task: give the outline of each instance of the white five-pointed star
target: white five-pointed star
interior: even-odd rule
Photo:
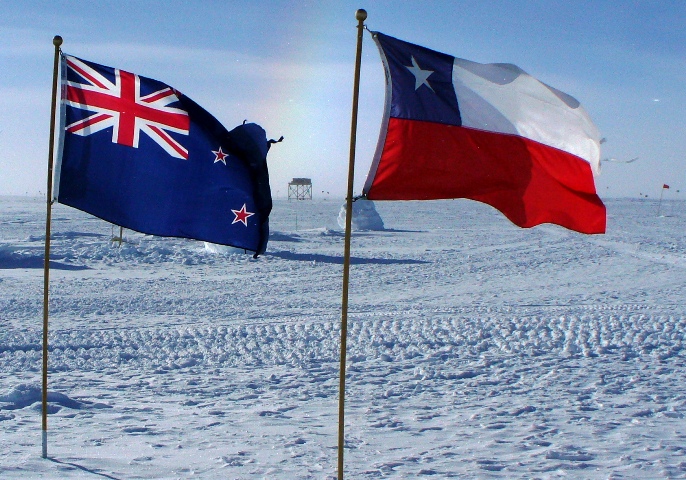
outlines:
[[[417,90],[420,86],[425,85],[433,91],[433,89],[427,80],[430,75],[434,73],[434,71],[428,70],[422,70],[419,66],[413,55],[411,58],[412,66],[405,66],[415,77],[415,90]]]

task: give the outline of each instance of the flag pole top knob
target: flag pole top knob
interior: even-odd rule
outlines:
[[[367,18],[367,14],[366,10],[362,9],[358,9],[356,12],[356,19],[359,21],[363,21]]]
[[[53,42],[54,46],[59,47],[63,42],[63,40],[61,36],[57,35],[53,38]]]

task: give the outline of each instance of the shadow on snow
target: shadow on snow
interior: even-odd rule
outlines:
[[[42,256],[23,256],[0,251],[0,269],[40,269],[44,268],[44,260]],[[50,269],[59,270],[86,270],[90,268],[83,265],[72,265],[50,260],[49,265]]]
[[[78,464],[71,462],[61,461],[54,458],[48,458],[48,460],[61,465],[68,465],[88,473],[106,478],[115,480],[119,480],[119,477],[115,477],[105,473],[99,472],[95,470],[87,468]]]
[[[337,256],[318,254],[313,254],[297,253],[286,251],[267,252],[265,256],[271,256],[289,260],[326,263],[335,264],[343,264],[343,256]],[[350,263],[354,265],[371,264],[387,265],[394,264],[410,265],[413,264],[425,264],[429,262],[419,260],[405,259],[385,259],[369,258],[351,257]]]

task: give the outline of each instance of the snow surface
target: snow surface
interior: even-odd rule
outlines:
[[[686,372],[684,284],[686,280],[686,203],[663,203],[659,218],[655,201],[608,200],[609,228],[605,236],[586,236],[548,225],[527,230],[517,228],[489,206],[467,201],[376,202],[384,230],[355,232],[352,243],[346,410],[346,478],[541,478],[637,479],[686,478]],[[205,247],[203,242],[153,237],[127,231],[121,248],[109,240],[119,229],[66,206],[54,205],[50,295],[49,460],[41,459],[40,400],[42,300],[45,202],[34,199],[0,196],[0,478],[102,478],[333,479],[336,473],[339,337],[343,235],[336,222],[342,201],[275,201],[268,252],[256,260],[244,253]]]

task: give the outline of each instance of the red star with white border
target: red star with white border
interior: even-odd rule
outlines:
[[[215,158],[214,163],[221,162],[225,165],[226,165],[226,159],[228,156],[228,154],[222,151],[221,146],[220,146],[218,150],[219,151],[213,151],[211,152],[215,154]]]
[[[248,226],[247,221],[248,218],[254,215],[254,213],[246,211],[246,204],[244,204],[240,210],[236,210],[232,209],[233,214],[234,213],[235,217],[231,224],[234,224],[240,222],[244,224],[246,227]]]

